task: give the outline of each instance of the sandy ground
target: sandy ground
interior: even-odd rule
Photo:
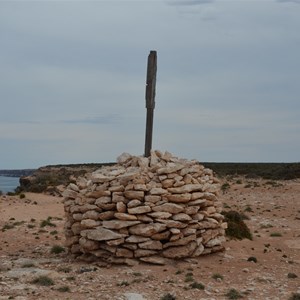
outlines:
[[[246,221],[253,235],[253,240],[229,240],[225,243],[226,251],[196,259],[175,262],[171,265],[157,266],[142,264],[133,267],[119,266],[104,267],[100,265],[74,261],[64,252],[57,254],[50,253],[54,245],[64,245],[63,225],[63,207],[60,198],[39,194],[28,193],[25,198],[2,196],[0,200],[0,299],[145,299],[149,300],[164,299],[230,299],[226,294],[233,287],[246,299],[289,299],[292,295],[300,292],[300,180],[270,182],[262,179],[251,180],[240,177],[223,180],[231,185],[225,193],[219,193],[225,210],[233,209],[247,214],[251,220]],[[53,280],[52,285],[45,286],[34,283],[34,279],[44,274]],[[190,285],[194,282],[204,284],[204,289],[195,288]],[[41,221],[50,220],[51,226],[41,227]],[[255,257],[258,262],[248,261],[249,257]],[[169,293],[175,297],[164,298]],[[127,293],[135,293],[139,295],[131,295]]]

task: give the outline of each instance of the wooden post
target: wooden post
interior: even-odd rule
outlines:
[[[146,85],[146,106],[147,112],[146,123],[145,146],[145,152],[144,156],[149,158],[151,152],[152,144],[153,121],[153,117],[155,105],[155,92],[156,84],[157,62],[157,52],[155,51],[150,51],[150,53],[148,57],[147,74]]]

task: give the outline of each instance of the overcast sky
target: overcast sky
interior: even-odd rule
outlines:
[[[235,0],[207,0],[67,1],[24,1],[0,0],[0,169],[11,168],[33,168],[49,164],[115,161],[116,157],[124,151],[138,156],[144,153],[145,125],[145,83],[147,59],[150,50],[157,50],[158,62],[156,105],[154,120],[153,149],[167,150],[178,156],[206,162],[300,162],[300,0]]]

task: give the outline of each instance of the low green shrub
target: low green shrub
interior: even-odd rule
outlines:
[[[40,276],[36,278],[31,282],[34,284],[36,284],[42,286],[50,286],[54,285],[54,281],[52,279],[47,276]]]
[[[55,245],[51,248],[50,253],[53,254],[59,254],[63,252],[65,252],[65,251],[64,247],[57,245]]]
[[[248,227],[243,220],[245,215],[241,215],[239,212],[235,211],[229,211],[227,212],[222,212],[225,218],[225,222],[227,222],[228,226],[228,227],[225,232],[228,237],[235,238],[240,240],[246,238],[250,240],[252,240],[252,235],[249,228]]]

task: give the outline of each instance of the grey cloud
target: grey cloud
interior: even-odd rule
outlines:
[[[93,117],[88,117],[79,119],[75,119],[63,120],[62,123],[69,124],[109,124],[116,123],[119,119],[120,121],[120,116],[116,114],[110,114],[106,115]]]
[[[277,2],[282,3],[293,3],[300,4],[300,0],[277,0]]]
[[[198,5],[210,3],[214,2],[214,0],[184,0],[186,1],[182,0],[175,0],[173,1],[167,1],[167,4],[171,5],[188,6]]]

